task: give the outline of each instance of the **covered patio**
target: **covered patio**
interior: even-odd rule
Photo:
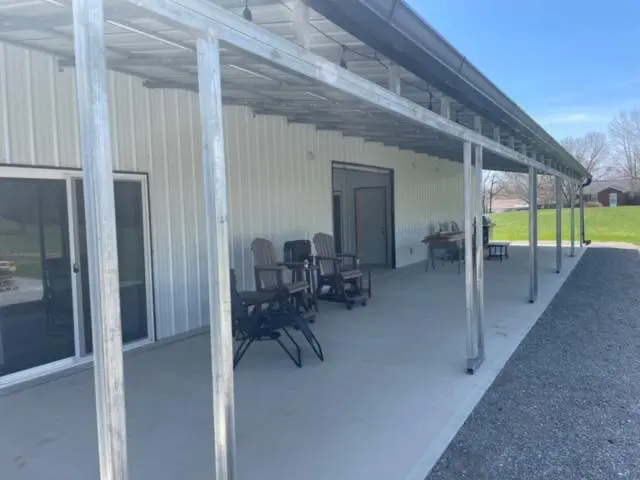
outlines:
[[[76,150],[53,161],[58,168],[77,153],[75,167],[82,170],[88,268],[81,268],[73,248],[62,259],[67,266],[88,275],[87,318],[92,319],[91,357],[79,349],[80,321],[86,314],[74,306],[74,358],[95,369],[0,397],[0,420],[7,434],[0,436],[0,478],[95,478],[97,471],[103,480],[188,478],[251,479],[264,477],[297,479],[422,478],[525,334],[545,308],[579,258],[581,250],[560,246],[562,185],[574,192],[588,180],[588,173],[562,147],[513,104],[497,107],[494,94],[468,88],[483,101],[439,90],[396,63],[308,8],[318,2],[255,0],[252,13],[241,0],[88,0],[27,2],[0,0],[0,6],[10,15],[2,21],[3,41],[27,50],[25,71],[31,74],[31,51],[56,56],[45,68],[75,69],[73,80],[60,89],[72,99],[58,108],[52,93],[52,150],[57,149],[61,125],[76,125],[66,142]],[[251,288],[250,238],[269,234],[280,243],[291,235],[304,238],[331,228],[330,162],[337,159],[392,169],[399,174],[394,209],[393,265],[407,267],[375,276],[373,301],[366,307],[351,311],[324,305],[313,327],[327,358],[322,365],[305,349],[305,367],[297,370],[274,345],[255,345],[233,372],[229,268],[241,270],[244,288]],[[153,278],[156,337],[123,359],[118,249],[129,247],[117,241],[113,171],[129,167],[149,176],[152,201]],[[512,247],[508,261],[485,262],[482,235],[472,233],[483,221],[483,168],[530,174],[530,247]],[[451,263],[425,273],[418,252],[429,222],[460,221],[466,261],[462,273]],[[21,167],[38,165],[51,149],[36,142],[36,124],[42,117],[31,108],[37,90],[29,80],[26,90],[28,142],[21,142],[14,124],[3,118],[5,161]],[[558,219],[557,247],[537,247],[537,176],[555,176]],[[18,76],[2,80],[3,98],[25,82]],[[59,112],[75,110],[79,114],[59,123]],[[327,37],[338,46],[340,57],[333,60]],[[179,134],[168,140],[169,122]],[[4,62],[24,56],[14,53],[4,55]],[[211,335],[195,335],[205,324]],[[585,224],[581,214],[581,246]]]
[[[307,347],[304,351],[305,366],[298,370],[274,344],[252,346],[236,371],[237,479],[398,479],[417,480],[423,478],[532,325],[554,297],[584,251],[579,248],[572,259],[564,248],[565,267],[560,275],[555,272],[555,247],[540,246],[540,287],[536,304],[528,304],[528,247],[512,245],[508,261],[485,261],[485,340],[490,356],[474,376],[464,374],[465,339],[465,281],[455,265],[447,264],[425,273],[423,263],[376,275],[376,301],[352,311],[324,302],[314,328],[325,349],[326,361],[320,364]],[[129,468],[131,477],[160,480],[213,478],[210,349],[208,335],[202,334],[125,356],[126,400],[128,427]],[[91,370],[0,397],[0,422],[10,435],[0,435],[0,476],[3,480],[90,479],[97,477],[98,463],[93,374]]]

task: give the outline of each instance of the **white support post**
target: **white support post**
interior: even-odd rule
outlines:
[[[451,113],[451,106],[450,99],[444,95],[440,97],[440,110],[439,112],[441,116],[447,119],[450,119]]]
[[[90,306],[91,313],[100,479],[105,480],[124,480],[128,479],[127,458],[127,443],[120,301],[112,155],[111,150],[107,73],[105,60],[104,17],[102,0],[73,0],[73,17],[77,86],[77,98],[83,175]]]
[[[513,136],[511,136],[507,138],[507,144],[506,142],[507,147],[513,150],[515,150],[515,140]]]
[[[478,358],[478,349],[475,298],[476,283],[474,277],[474,269],[473,240],[472,236],[475,205],[474,204],[473,187],[474,179],[472,161],[472,146],[470,142],[463,142],[463,149],[464,198],[464,228],[465,234],[464,241],[465,263],[465,281],[466,307],[465,311],[466,329],[467,359],[467,372],[471,374],[474,373],[479,365]]]
[[[537,246],[538,238],[538,206],[537,183],[537,170],[533,167],[529,167],[529,211],[530,221],[529,230],[530,252],[530,290],[529,301],[532,303],[536,302],[538,289],[538,250]]]
[[[484,231],[483,227],[484,203],[483,180],[483,150],[481,146],[475,146],[475,166],[476,180],[475,189],[476,193],[475,210],[475,262],[476,310],[477,356],[474,366],[474,372],[478,368],[484,359],[484,248],[483,235]],[[477,128],[481,128],[479,122]]]
[[[233,342],[231,324],[230,273],[226,170],[224,150],[223,122],[221,92],[221,73],[219,39],[211,32],[206,39],[199,39],[197,44],[199,92],[203,142],[203,174],[205,190],[205,223],[208,259],[208,298],[210,310],[210,330],[213,394],[214,446],[215,478],[219,480],[235,480],[235,433],[233,355]]]
[[[389,89],[398,95],[401,95],[401,82],[399,68],[398,64],[392,63],[388,71]]]
[[[556,273],[560,274],[562,266],[562,211],[563,203],[562,180],[559,176],[556,176],[555,181],[556,205]]]
[[[571,237],[571,241],[570,256],[573,257],[575,256],[575,213],[576,189],[574,184],[570,184],[570,221],[571,225],[570,227]]]
[[[309,49],[311,38],[311,30],[309,6],[301,0],[295,0],[292,6],[291,12],[293,23],[293,28],[296,41],[299,45],[306,49]]]
[[[580,236],[579,243],[581,248],[585,245],[585,227],[584,192],[584,187],[580,183],[579,192],[579,216],[580,228],[579,232]]]

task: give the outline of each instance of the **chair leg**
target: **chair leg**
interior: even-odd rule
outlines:
[[[342,278],[338,275],[336,281],[337,286],[336,287],[336,296],[342,298],[343,301],[347,307],[347,309],[351,307],[349,298],[348,297],[346,288],[346,284]]]
[[[297,317],[294,321],[300,331],[304,336],[311,347],[316,356],[322,361],[324,361],[324,357],[322,348],[319,341],[310,328],[303,319]],[[286,335],[295,343],[295,342],[286,329],[283,329]]]
[[[282,330],[293,344],[296,350],[296,355],[294,356],[290,351],[284,344],[280,337],[276,338],[276,341],[285,352],[298,368],[301,368],[302,366],[301,350],[298,344],[292,337],[289,333],[286,328],[283,327]]]
[[[238,347],[234,355],[234,364],[233,362],[234,369],[238,364],[243,357],[246,352],[255,339],[253,338],[245,338]]]

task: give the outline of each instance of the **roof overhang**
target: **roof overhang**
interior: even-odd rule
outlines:
[[[462,158],[462,142],[467,141],[484,148],[484,165],[486,169],[525,172],[532,166],[542,173],[555,174],[578,182],[583,174],[527,145],[514,142],[505,146],[505,138],[495,137],[496,129],[462,105],[458,106],[455,121],[435,113],[442,97],[417,76],[405,69],[398,69],[403,88],[400,96],[388,89],[389,71],[393,64],[370,47],[315,12],[309,10],[307,22],[311,29],[307,49],[291,42],[297,38],[296,20],[292,6],[275,0],[251,0],[253,24],[241,18],[244,0],[141,0],[135,1],[105,0],[105,27],[107,63],[110,69],[144,78],[149,88],[178,88],[197,90],[198,81],[195,39],[213,31],[222,41],[221,61],[223,66],[223,101],[228,104],[246,105],[259,115],[281,115],[294,122],[314,124],[319,129],[334,130],[380,143],[461,162]],[[68,0],[0,0],[0,40],[49,53],[58,57],[62,68],[74,67],[74,51],[71,7]],[[348,70],[335,65],[341,54],[340,45],[348,45]]]
[[[588,177],[586,169],[522,109],[502,92],[459,52],[407,5],[404,0],[309,0],[309,4],[317,11],[384,55],[421,78],[426,80],[440,91],[472,109],[497,126],[503,127],[529,143],[537,144],[536,148],[546,155],[554,157]]]

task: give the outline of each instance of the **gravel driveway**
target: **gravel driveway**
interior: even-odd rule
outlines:
[[[640,253],[637,249],[604,247],[589,247],[589,249],[555,298],[516,351],[432,470],[426,480],[455,479],[563,479],[640,479]]]

